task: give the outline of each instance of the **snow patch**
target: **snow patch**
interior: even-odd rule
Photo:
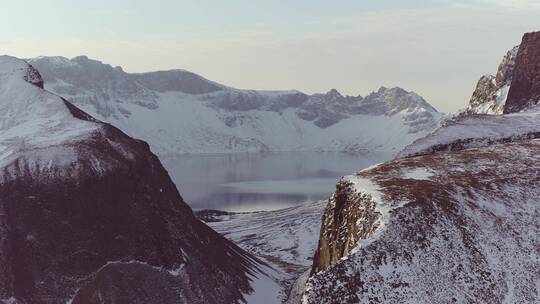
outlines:
[[[403,178],[407,179],[422,180],[429,180],[434,174],[433,172],[425,168],[419,167],[408,171],[402,172],[403,176]]]

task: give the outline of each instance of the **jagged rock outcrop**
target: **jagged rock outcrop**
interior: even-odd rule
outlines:
[[[540,32],[533,32],[524,34],[521,45],[515,47],[505,55],[498,69],[496,76],[486,75],[481,77],[472,96],[468,107],[463,114],[498,114],[518,112],[535,105],[540,101]]]
[[[511,113],[521,111],[540,102],[540,32],[534,32],[525,34],[515,60],[515,67],[512,74],[512,81],[505,106],[504,113]]]
[[[258,261],[196,219],[157,158],[146,143],[129,137],[114,127],[96,120],[67,101],[44,90],[40,74],[23,60],[0,55],[0,302],[27,304],[65,303],[69,300],[76,303],[234,303],[251,291],[250,274],[256,273]]]
[[[516,46],[505,55],[498,69],[496,76],[489,75],[485,75],[481,77],[473,94],[469,103],[469,105],[465,112],[467,114],[503,114],[509,90],[511,86],[514,67],[519,46]]]
[[[540,244],[540,174],[540,108],[537,104],[535,76],[539,67],[536,42],[539,33],[526,34],[520,47],[508,53],[500,67],[497,77],[486,77],[481,80],[467,112],[444,122],[442,126],[424,138],[418,139],[398,154],[395,160],[344,178],[340,181],[324,213],[319,242],[311,274],[304,291],[302,303],[539,303],[540,263],[538,259]],[[504,95],[515,86],[523,94]]]
[[[264,91],[236,89],[219,84],[187,71],[177,70],[135,74],[127,73],[120,69],[80,55],[72,59],[60,57],[42,57],[29,60],[44,76],[46,88],[68,99],[90,114],[114,125],[131,135],[148,141],[154,151],[161,155],[185,153],[282,151],[345,151],[354,153],[399,151],[407,144],[431,131],[438,126],[443,115],[437,111],[416,93],[397,88],[382,88],[364,98],[360,96],[344,96],[334,89],[326,93],[309,95],[295,90],[285,91]],[[367,128],[371,132],[358,132]]]

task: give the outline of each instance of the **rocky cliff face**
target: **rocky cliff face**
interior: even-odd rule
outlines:
[[[482,76],[478,83],[469,103],[469,107],[465,110],[464,114],[498,114],[518,112],[535,105],[540,101],[540,88],[538,84],[540,80],[540,32],[534,32],[525,34],[520,45],[515,47],[505,55],[498,69],[496,76],[488,75]]]
[[[101,303],[233,303],[251,291],[249,273],[257,273],[257,261],[196,219],[157,158],[146,143],[131,138],[112,126],[97,121],[65,100],[42,89],[42,81],[38,72],[22,60],[4,56],[0,58],[0,183],[0,302],[23,303]]]
[[[221,85],[185,70],[176,70],[137,74],[126,73],[121,69],[81,56],[70,59],[59,57],[43,57],[30,60],[44,76],[46,88],[68,99],[87,112],[101,120],[109,122],[131,135],[148,141],[154,151],[162,155],[185,153],[280,151],[342,151],[355,152],[400,150],[405,145],[433,130],[440,122],[442,115],[417,94],[398,88],[382,88],[366,97],[358,96],[344,96],[335,89],[323,94],[308,95],[298,91],[270,91],[240,90]],[[368,128],[372,132],[360,132]]]
[[[525,34],[522,41],[521,45],[516,57],[515,66],[512,76],[512,81],[505,106],[504,113],[511,113],[521,111],[540,102],[540,32],[534,32]]]
[[[516,46],[505,55],[498,69],[496,76],[486,75],[481,77],[473,94],[469,103],[469,108],[464,112],[468,114],[502,114],[504,110],[509,89],[510,89],[516,58],[520,46]]]
[[[336,191],[330,199],[324,215],[323,220],[319,245],[314,258],[314,263],[311,274],[315,274],[321,271],[325,270],[339,262],[342,258],[350,254],[355,247],[359,238],[368,238],[374,231],[377,217],[374,211],[375,204],[370,194],[357,192],[352,182],[344,179],[339,182],[336,187]],[[350,223],[346,225],[342,224]]]

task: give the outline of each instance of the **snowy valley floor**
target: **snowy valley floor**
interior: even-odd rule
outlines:
[[[297,303],[302,284],[300,277],[308,277],[301,275],[309,273],[312,263],[312,259],[318,242],[322,215],[327,202],[325,199],[317,202],[311,202],[289,208],[273,211],[246,213],[235,213],[210,216],[214,221],[206,223],[212,228],[237,244],[242,248],[265,261],[275,270],[268,273],[279,287],[279,291],[269,286],[258,286],[266,283],[258,281],[254,283],[255,295],[264,291],[264,297],[258,297],[257,303]],[[268,293],[261,289],[274,289],[275,296]],[[299,282],[295,284],[298,278]]]

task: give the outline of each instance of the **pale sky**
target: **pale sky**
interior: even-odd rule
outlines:
[[[381,86],[398,86],[417,92],[441,111],[454,111],[465,107],[479,77],[488,73],[494,74],[503,55],[519,42],[523,33],[540,29],[540,0],[534,0],[319,0],[213,0],[156,0],[152,1],[104,0],[85,1],[73,0],[26,1],[0,0],[0,53],[26,58],[43,55],[73,57],[83,54],[115,66],[122,66],[127,72],[140,72],[178,68],[186,69],[223,84],[239,88],[274,90],[281,89],[297,89],[306,93],[325,92],[334,87],[344,94],[364,96]]]

